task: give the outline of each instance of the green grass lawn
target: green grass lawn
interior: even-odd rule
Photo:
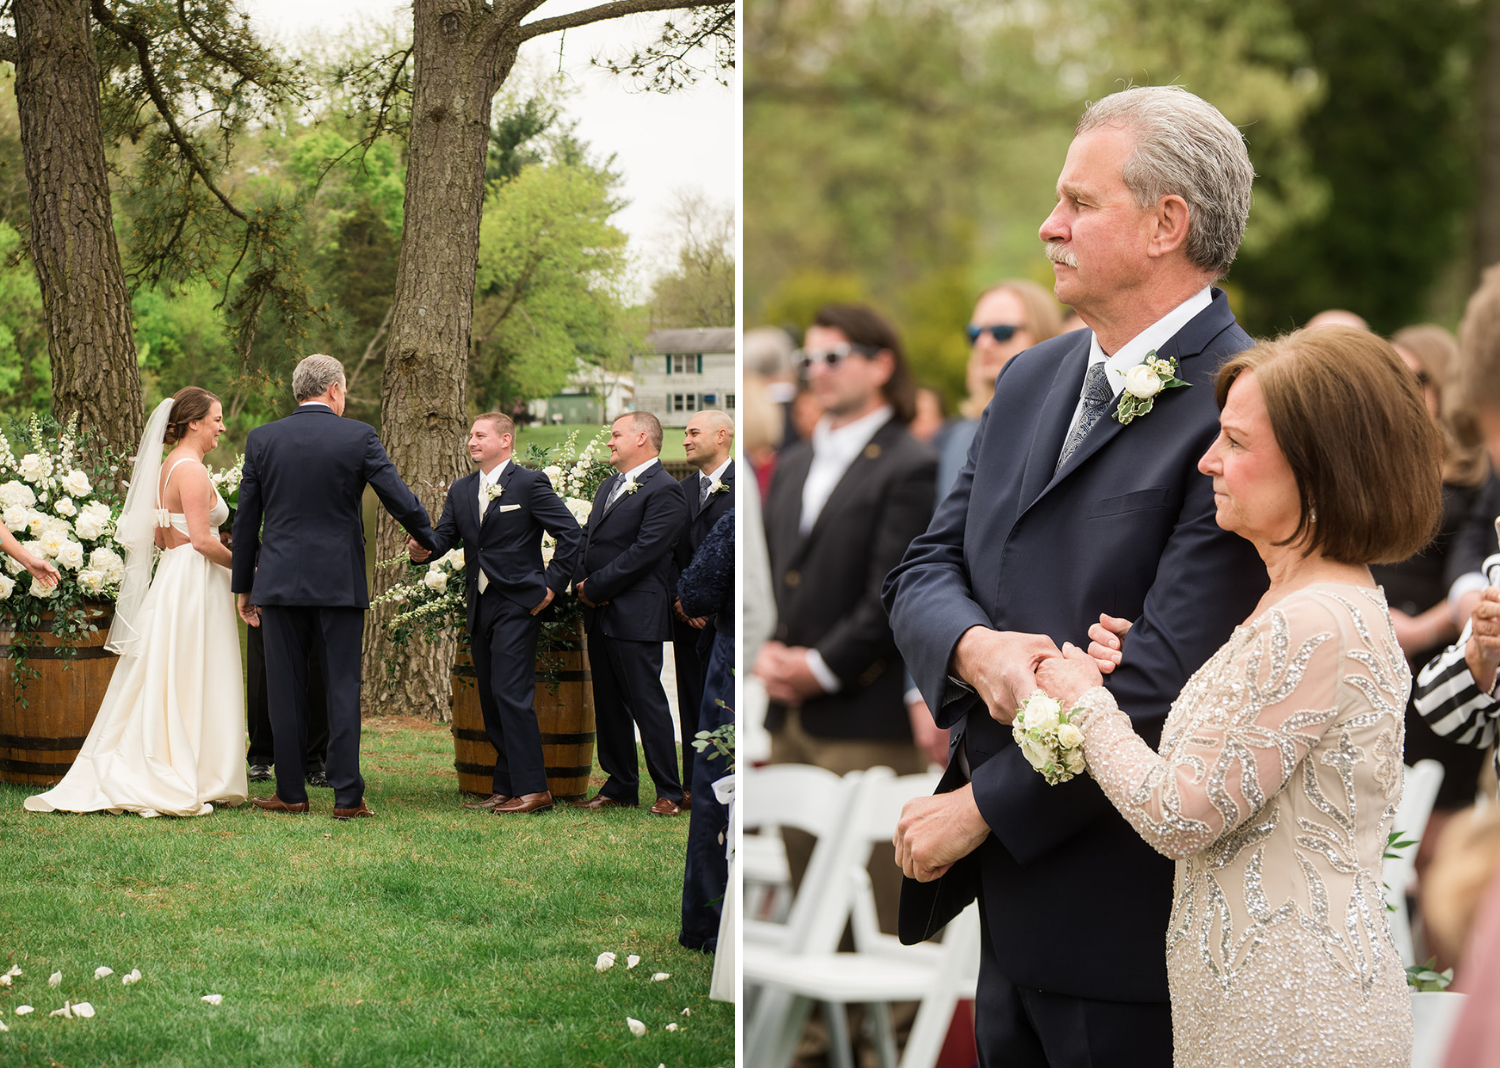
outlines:
[[[707,998],[712,958],[677,945],[686,819],[650,817],[643,810],[591,813],[567,807],[539,816],[503,818],[463,810],[452,774],[452,742],[444,726],[376,719],[365,724],[362,767],[376,820],[332,821],[330,790],[313,790],[311,816],[270,816],[248,806],[195,819],[38,815],[20,809],[29,788],[0,785],[0,845],[5,861],[0,889],[0,971],[17,964],[25,974],[0,992],[0,1065],[267,1066],[326,1068],[364,1066],[713,1066],[733,1063],[734,1009]],[[94,1019],[51,1018],[67,999],[91,1002]],[[619,965],[601,975],[593,963],[605,949],[618,953]],[[627,1015],[650,1029],[638,1039],[626,1028]],[[128,988],[119,979],[134,967],[144,978]],[[98,965],[109,965],[117,974],[96,982]],[[643,958],[633,971],[624,966],[628,952]],[[48,975],[61,970],[62,986],[49,989]],[[221,993],[219,1007],[199,999]],[[37,1011],[17,1018],[22,1003]]]
[[[549,426],[545,425],[525,426],[518,428],[516,451],[518,457],[525,455],[527,444],[534,442],[541,448],[549,448],[562,443],[571,432],[578,431],[577,443],[580,447],[600,431],[600,427],[590,424]],[[664,437],[661,457],[662,461],[680,461],[686,458],[682,445],[684,436],[682,428],[664,428]],[[608,456],[606,452],[603,457],[607,462]]]

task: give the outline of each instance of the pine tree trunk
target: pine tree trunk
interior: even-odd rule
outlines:
[[[115,236],[103,144],[99,89],[100,72],[91,36],[88,0],[16,0],[14,7],[18,56],[15,88],[29,197],[31,245],[46,314],[53,385],[53,411],[60,419],[79,412],[83,425],[97,428],[123,457],[133,454],[143,428],[143,401],[131,322],[131,310]]]
[[[414,0],[413,101],[404,224],[382,387],[382,440],[399,472],[423,501],[436,523],[449,485],[470,467],[465,447],[468,425],[465,390],[492,99],[515,62],[518,43],[507,33],[497,32],[495,17],[484,7],[451,0]],[[388,645],[380,627],[392,612],[388,607],[368,612],[364,643],[365,710],[371,713],[447,718],[455,641],[432,645],[416,640],[399,661],[392,691],[382,661]],[[378,560],[402,553],[404,534],[383,511],[377,522]],[[396,568],[376,570],[375,593],[388,589],[400,572]]]

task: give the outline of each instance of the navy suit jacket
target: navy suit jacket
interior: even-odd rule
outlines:
[[[370,485],[393,517],[424,547],[432,547],[432,535],[426,510],[399,476],[372,427],[356,420],[340,418],[324,405],[308,405],[280,420],[253,429],[248,436],[234,534],[232,588],[235,593],[250,593],[253,605],[369,608],[361,502],[365,485]]]
[[[710,495],[700,511],[699,504],[701,475],[696,470],[680,480],[687,508],[687,517],[682,533],[673,551],[673,591],[676,596],[676,579],[691,563],[695,553],[722,515],[734,507],[734,487],[735,465],[731,460],[721,479],[725,491]]]
[[[1212,303],[1158,350],[1161,357],[1180,359],[1179,376],[1191,384],[1158,394],[1154,410],[1124,427],[1110,414],[1098,422],[1060,471],[1053,471],[1077,403],[1087,362],[1090,334],[1083,330],[1052,339],[1015,357],[1002,373],[955,486],[884,585],[884,598],[905,661],[940,725],[952,727],[970,762],[975,800],[993,834],[936,885],[908,882],[902,894],[904,939],[982,892],[995,956],[1011,982],[1075,996],[1131,1002],[1168,1000],[1163,944],[1172,896],[1173,863],[1146,846],[1087,775],[1052,787],[1026,763],[1008,728],[994,722],[979,697],[950,685],[947,671],[960,636],[972,626],[1037,633],[1087,646],[1087,629],[1104,612],[1136,621],[1124,644],[1124,662],[1104,681],[1143,738],[1155,747],[1170,704],[1190,676],[1250,614],[1269,581],[1251,544],[1217,527],[1211,482],[1195,466],[1218,433],[1212,377],[1227,358],[1253,344],[1235,322],[1223,292],[1214,290]],[[1058,952],[1054,927],[1025,918],[1038,902],[1071,903],[1068,943],[1084,955]],[[964,781],[955,759],[940,792]]]
[[[583,544],[583,531],[544,473],[518,467],[512,459],[499,478],[502,494],[491,502],[480,520],[477,471],[459,479],[451,485],[434,537],[434,553],[440,555],[461,543],[464,549],[469,631],[476,625],[479,568],[483,568],[491,586],[528,611],[541,602],[548,587],[559,596],[567,589]],[[557,543],[551,563],[543,569],[541,546],[543,532],[552,534]]]
[[[688,516],[681,485],[657,462],[640,475],[636,492],[621,495],[611,508],[605,504],[619,477],[607,479],[596,493],[587,527],[584,551],[574,582],[585,581],[584,594],[600,608],[585,608],[586,629],[613,638],[640,641],[666,641],[671,639],[670,611],[673,577],[671,554]]]

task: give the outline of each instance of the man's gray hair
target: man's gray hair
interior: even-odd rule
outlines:
[[[345,376],[343,366],[336,358],[323,354],[313,354],[300,361],[293,373],[292,386],[295,400],[299,403],[321,396],[336,382],[345,386]]]
[[[1189,229],[1184,250],[1190,262],[1219,278],[1228,272],[1243,236],[1250,207],[1254,173],[1241,132],[1216,107],[1178,86],[1140,86],[1118,92],[1089,105],[1075,128],[1075,135],[1102,126],[1123,127],[1136,133],[1136,145],[1122,168],[1122,177],[1141,208],[1153,207],[1163,195],[1180,195],[1189,209]]]

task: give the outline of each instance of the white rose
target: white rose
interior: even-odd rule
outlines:
[[[564,499],[565,504],[578,522],[580,526],[586,526],[590,516],[593,502],[574,497],[569,497]]]
[[[1081,774],[1085,769],[1086,765],[1084,756],[1080,750],[1073,749],[1066,752],[1065,757],[1065,763],[1068,771],[1074,774]]]
[[[29,592],[31,596],[42,599],[50,598],[56,595],[60,591],[61,583],[55,583],[49,587],[44,588],[36,578],[33,578]]]
[[[97,594],[102,593],[107,583],[103,574],[99,571],[90,568],[79,571],[77,578],[79,585],[86,593]]]
[[[1162,380],[1152,367],[1144,363],[1131,368],[1125,374],[1124,390],[1138,399],[1150,399],[1162,389]]]
[[[15,581],[8,576],[0,575],[0,600],[8,599],[11,595],[16,584]]]
[[[38,540],[44,554],[49,558],[57,558],[69,541],[66,534],[54,528],[49,528],[44,531]]]
[[[439,563],[455,571],[462,571],[465,565],[464,551],[460,548],[455,548],[443,556],[438,562]]]
[[[1023,737],[1021,744],[1022,751],[1029,764],[1036,770],[1042,770],[1050,759],[1048,754],[1039,746],[1028,737]]]
[[[18,466],[19,472],[27,482],[35,483],[41,480],[45,474],[45,465],[42,457],[37,454],[27,454],[21,460]]]
[[[24,530],[29,527],[31,509],[20,503],[5,506],[3,511],[0,515],[0,522],[4,523],[5,527],[11,531]]]
[[[543,472],[548,478],[555,488],[562,479],[563,473],[561,467],[553,464],[543,468]]]
[[[117,553],[106,547],[98,547],[93,550],[89,558],[89,565],[91,569],[101,572],[105,579],[106,583],[117,583],[123,578],[124,570],[124,561]]]
[[[85,473],[80,470],[72,470],[62,481],[62,487],[70,495],[76,497],[87,496],[92,489]]]
[[[73,570],[82,567],[85,559],[83,547],[80,543],[70,540],[65,540],[56,556],[58,565]]]
[[[13,557],[5,554],[3,560],[5,570],[14,575],[19,575],[25,570],[23,565]],[[23,546],[30,548],[29,543],[23,543]]]
[[[0,503],[7,507],[19,505],[29,508],[36,503],[36,496],[32,489],[21,482],[16,480],[12,480],[0,485]]]
[[[1039,692],[1032,695],[1024,705],[1024,725],[1027,730],[1039,730],[1046,731],[1057,727],[1060,721],[1061,709],[1059,702],[1047,695]]]
[[[32,537],[39,538],[50,528],[50,516],[40,511],[30,511],[27,526]]]
[[[1066,749],[1073,749],[1082,745],[1084,739],[1081,731],[1071,723],[1065,723],[1058,727],[1057,736],[1059,745]]]
[[[440,570],[430,570],[422,577],[422,584],[440,595],[446,593],[448,578],[447,574]]]
[[[79,537],[88,541],[94,541],[103,534],[103,527],[92,517],[87,514],[82,514],[75,522],[75,530]]]
[[[58,500],[54,506],[54,510],[59,516],[68,517],[74,516],[78,514],[78,508],[72,499],[68,497],[63,497]]]

